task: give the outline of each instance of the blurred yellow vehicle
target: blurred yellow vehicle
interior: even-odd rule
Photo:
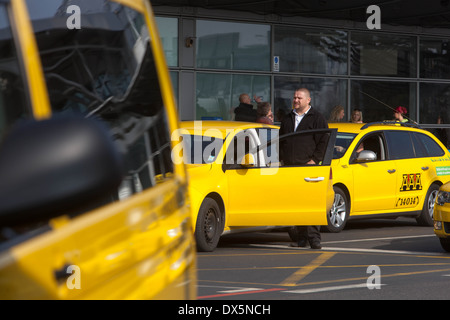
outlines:
[[[183,158],[188,167],[190,196],[198,251],[213,251],[217,246],[220,236],[225,233],[248,231],[252,228],[262,228],[301,225],[327,225],[326,213],[331,207],[334,197],[332,186],[332,173],[330,167],[336,130],[325,129],[313,131],[307,130],[281,137],[278,136],[278,127],[254,123],[211,121],[182,122],[180,130],[184,142],[174,149],[174,155]],[[328,145],[321,165],[295,166],[282,166],[279,157],[279,146],[284,140],[310,134],[326,134],[328,138]]]
[[[401,216],[411,217],[416,219],[419,224],[433,226],[433,210],[436,197],[440,186],[450,180],[450,153],[433,134],[414,125],[386,122],[365,124],[330,123],[329,127],[338,129],[332,165],[335,200],[332,208],[329,213],[327,229],[332,232],[339,232],[344,228],[347,221],[351,219],[395,218]]]
[[[450,252],[450,181],[440,187],[438,194],[436,198],[436,202],[434,208],[434,231],[436,235],[439,239],[442,247],[445,251]]]
[[[44,0],[7,0],[0,3],[0,299],[196,299],[195,242],[192,231],[185,166],[171,162],[171,135],[179,127],[173,93],[150,3],[145,0]]]

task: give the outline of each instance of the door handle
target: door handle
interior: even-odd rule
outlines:
[[[396,172],[396,170],[394,169],[390,170],[388,170],[388,174],[389,172],[391,174]]]
[[[306,177],[305,180],[307,182],[318,182],[323,181],[326,179],[323,177],[312,178]]]
[[[428,165],[427,167],[422,167],[421,169],[425,171],[429,169]]]

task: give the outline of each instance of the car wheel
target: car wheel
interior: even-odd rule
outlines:
[[[450,239],[446,238],[439,238],[440,242],[442,247],[445,251],[450,252]]]
[[[439,186],[436,184],[432,184],[429,189],[426,196],[423,207],[422,211],[419,217],[416,219],[419,225],[426,226],[433,226],[433,215],[434,207],[437,195],[439,190]]]
[[[325,231],[336,233],[341,232],[344,228],[346,224],[348,218],[349,212],[349,206],[346,194],[344,192],[340,187],[334,187],[335,196],[333,205],[331,209],[328,213],[327,218],[328,225],[324,227]]]
[[[206,198],[201,205],[197,219],[195,233],[195,237],[197,246],[197,250],[201,252],[212,252],[216,247],[218,243],[220,237],[223,232],[223,227],[222,216],[218,204],[214,200],[210,198]]]

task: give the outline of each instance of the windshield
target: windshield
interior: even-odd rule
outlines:
[[[28,11],[31,19],[42,63],[53,114],[78,114],[99,119],[109,127],[112,136],[124,156],[127,172],[123,183],[118,192],[118,198],[123,199],[140,192],[172,177],[174,169],[171,160],[171,146],[168,123],[162,96],[145,15],[131,8],[109,0],[27,0]]]
[[[196,135],[192,135],[184,134],[183,136],[182,134],[184,147],[183,148],[183,155],[184,163],[189,164],[206,164],[214,162],[221,149],[223,145],[224,141],[223,139],[211,137]]]
[[[5,6],[0,3],[0,144],[8,130],[18,119],[26,117],[30,115],[31,108],[29,108],[27,91],[25,88],[17,53],[10,26],[9,20]]]
[[[129,107],[136,112],[147,115],[156,113],[162,107],[162,103],[158,82],[155,78],[153,59],[149,49],[149,38],[144,16],[132,9],[110,1],[96,0],[80,0],[76,1],[58,0],[28,0],[27,3],[36,36],[49,92],[53,112],[80,113],[90,116],[97,115],[109,117]],[[139,89],[145,86],[147,91],[145,95]]]
[[[352,142],[356,136],[356,134],[350,133],[348,133],[338,132],[335,144],[333,156],[333,159],[338,159],[342,157],[345,154],[349,147]]]

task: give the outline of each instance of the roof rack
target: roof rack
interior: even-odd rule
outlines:
[[[367,129],[368,127],[376,125],[394,125],[406,127],[410,127],[414,128],[423,129],[416,123],[412,123],[408,122],[404,123],[396,121],[381,121],[377,122],[374,122],[368,123],[361,127],[361,130]]]

